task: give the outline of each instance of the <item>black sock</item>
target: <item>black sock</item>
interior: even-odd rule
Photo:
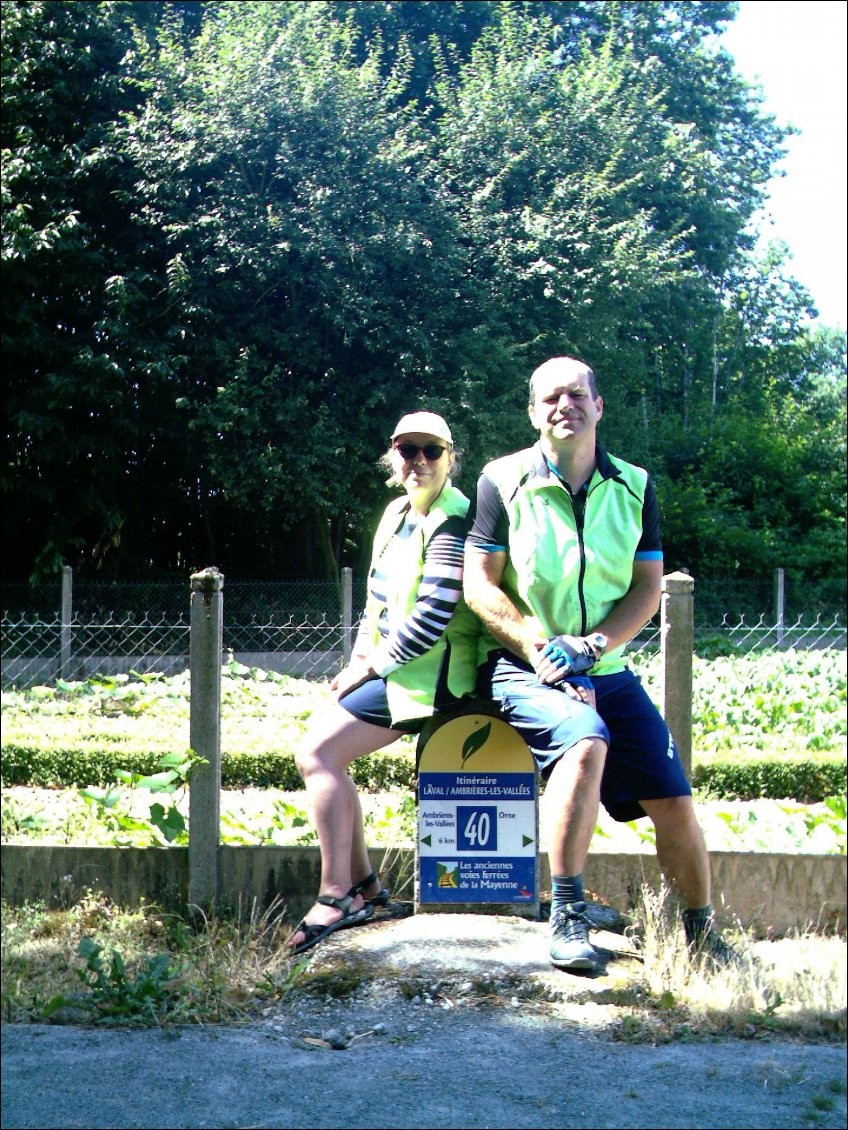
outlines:
[[[581,903],[585,902],[582,873],[574,876],[564,876],[552,875],[552,899],[551,912],[552,918],[557,911],[562,910],[569,904]]]
[[[707,904],[704,908],[687,908],[683,914],[683,920],[685,935],[688,943],[697,942],[710,928],[713,918],[713,911],[711,905]]]

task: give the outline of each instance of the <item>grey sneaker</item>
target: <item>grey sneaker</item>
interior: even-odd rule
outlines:
[[[590,928],[619,934],[623,934],[630,923],[629,919],[615,908],[609,905],[593,902],[586,902],[585,915],[589,922]]]
[[[604,965],[601,956],[589,941],[590,922],[586,915],[586,903],[577,902],[557,911],[551,916],[551,940],[549,952],[552,964],[558,968],[567,971],[600,971]]]

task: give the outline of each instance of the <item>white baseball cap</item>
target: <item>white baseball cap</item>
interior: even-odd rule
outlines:
[[[392,441],[401,435],[415,433],[427,434],[443,440],[452,446],[453,442],[451,433],[447,423],[440,415],[427,411],[418,411],[403,416],[392,433]]]

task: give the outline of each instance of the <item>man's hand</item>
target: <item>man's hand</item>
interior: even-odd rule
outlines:
[[[560,689],[570,697],[576,700],[584,703],[593,709],[597,709],[596,702],[596,694],[593,687],[580,684],[573,684],[567,680],[560,684]]]
[[[557,635],[546,641],[540,652],[535,668],[538,679],[547,685],[556,685],[569,676],[584,674],[592,668],[599,657],[587,638],[567,635]]]
[[[582,684],[589,683],[589,679],[582,679],[573,683],[568,680],[574,675],[574,671],[566,671],[543,654],[550,641],[540,640],[536,645],[537,651],[535,661],[535,673],[541,683],[557,688],[575,700],[582,702],[596,710],[596,698],[594,688]]]

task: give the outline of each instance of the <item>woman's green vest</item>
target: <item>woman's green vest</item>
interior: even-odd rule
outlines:
[[[476,679],[477,645],[480,623],[461,598],[445,631],[433,647],[423,655],[409,661],[386,675],[388,701],[393,723],[428,717],[433,714],[436,688],[441,684],[458,698],[474,690]],[[394,537],[411,506],[407,498],[398,499],[388,506],[375,533],[371,572],[380,561],[381,569],[387,576],[387,617],[392,629],[404,621],[412,611],[422,578],[425,547],[446,521],[453,517],[466,517],[470,500],[448,482],[410,537],[402,539]],[[366,614],[371,649],[375,649],[381,640],[378,624],[383,608],[372,596],[370,586]]]

